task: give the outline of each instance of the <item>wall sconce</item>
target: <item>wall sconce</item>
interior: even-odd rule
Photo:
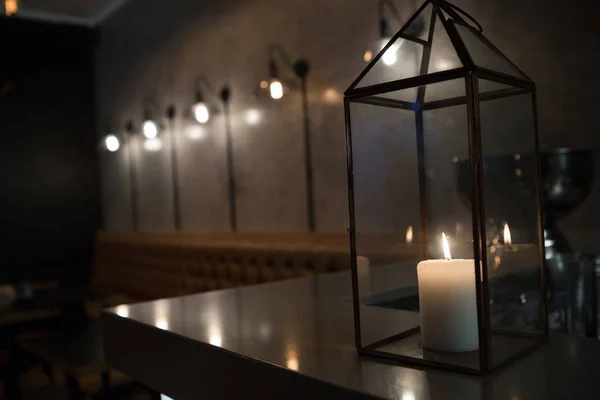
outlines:
[[[104,147],[110,152],[115,152],[119,150],[120,146],[120,141],[117,135],[111,134],[109,134],[104,137]]]
[[[195,87],[195,102],[192,108],[192,114],[195,120],[199,123],[204,124],[208,122],[210,118],[211,114],[209,109],[207,105],[204,100],[204,94],[200,86],[202,85],[210,87],[204,77],[201,76],[196,78]]]
[[[211,96],[215,96],[215,92],[212,87],[208,81],[203,75],[196,76],[194,87],[195,85],[195,102],[191,109],[194,120],[201,124],[205,124],[210,120],[212,112],[208,104],[206,103],[204,93],[206,90]]]
[[[147,107],[144,112],[144,121],[142,124],[142,132],[143,136],[147,139],[153,139],[157,138],[160,132],[160,128],[158,122],[153,119],[153,107]]]
[[[305,157],[305,168],[307,195],[307,222],[309,232],[315,232],[315,220],[314,203],[312,162],[310,134],[310,122],[308,108],[307,85],[307,79],[309,71],[309,64],[307,60],[301,58],[292,63],[286,52],[278,45],[271,45],[268,50],[269,56],[269,73],[270,79],[269,86],[270,94],[273,99],[279,99],[283,97],[284,93],[284,87],[280,78],[275,57],[278,54],[284,65],[294,72],[300,83],[300,90],[302,105],[302,114]],[[260,85],[261,88],[266,89],[264,80]]]
[[[230,217],[230,227],[233,232],[237,231],[236,192],[235,170],[234,168],[232,138],[229,104],[231,92],[228,86],[224,85],[218,94],[204,75],[198,75],[195,80],[196,93],[195,102],[191,109],[194,120],[201,124],[208,122],[212,114],[210,105],[204,101],[204,94],[208,93],[211,98],[219,98],[223,110],[225,126],[226,146],[226,151],[228,182],[229,205]],[[196,137],[199,138],[203,136],[203,131],[197,131]],[[194,131],[188,131],[188,137],[193,138],[190,134]]]

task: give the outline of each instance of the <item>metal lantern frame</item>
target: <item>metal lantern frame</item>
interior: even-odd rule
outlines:
[[[445,0],[427,0],[393,37],[345,92],[344,100],[350,223],[349,227],[355,337],[355,343],[359,354],[384,359],[388,361],[421,365],[474,374],[485,374],[518,358],[547,341],[549,332],[546,295],[547,291],[543,239],[540,176],[540,161],[535,83],[528,77],[487,39],[483,35],[483,29],[470,15]],[[364,346],[361,337],[361,308],[357,259],[353,154],[350,103],[359,103],[405,110],[414,112],[418,163],[420,218],[422,237],[427,238],[428,218],[426,204],[427,195],[424,147],[423,113],[428,110],[466,104],[467,116],[471,208],[477,312],[479,343],[478,368],[468,368],[438,361],[379,351],[378,347],[395,340],[400,340],[419,332],[419,327]],[[537,211],[537,243],[539,251],[540,285],[542,295],[540,299],[540,333],[517,332],[513,334],[532,336],[536,344],[513,354],[498,365],[492,364],[490,301],[486,247],[485,209],[482,146],[479,105],[481,101],[493,100],[522,94],[531,94],[533,117],[533,133],[536,170],[535,190]],[[379,61],[392,44],[400,38],[422,46],[420,73],[416,76],[360,87],[359,83]],[[457,29],[457,24],[469,30],[492,52],[519,72],[521,77],[514,76],[477,65]],[[436,72],[428,73],[429,64],[436,25],[445,30],[462,64],[457,68]],[[464,79],[466,87],[465,95],[436,101],[425,102],[426,85],[459,79]],[[433,6],[426,40],[413,35],[409,28],[427,6]],[[379,96],[384,93],[417,87],[416,102],[411,102]],[[479,78],[510,87],[484,93],[480,93],[478,88]],[[427,254],[427,240],[422,241],[425,258]]]

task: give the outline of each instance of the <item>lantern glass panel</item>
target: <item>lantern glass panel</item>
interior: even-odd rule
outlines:
[[[355,273],[358,284],[360,330],[363,348],[384,354],[455,366],[473,371],[479,371],[478,333],[472,212],[463,198],[457,177],[460,161],[469,159],[469,143],[465,81],[463,78],[361,98],[350,101],[353,175],[355,244],[358,261]],[[445,330],[444,337],[428,341],[454,343],[470,336],[475,351],[447,352],[423,348],[420,324],[422,315],[430,321],[429,331]],[[448,236],[453,259],[466,259],[459,272],[453,264],[442,265],[442,269],[424,277],[425,281],[418,284],[417,263],[432,258],[443,263],[442,232]],[[383,95],[388,99],[415,99],[411,102],[398,100],[378,103]],[[416,101],[430,98],[435,100]],[[456,304],[449,307],[438,306]]]
[[[382,55],[380,59],[376,61],[361,80],[357,83],[356,88],[364,87],[382,83],[424,75],[430,73],[444,71],[463,67],[446,31],[441,24],[432,4],[428,4],[406,28],[393,40],[388,48],[381,50]],[[434,26],[429,57],[423,57],[424,41],[428,41],[432,20]]]
[[[482,153],[482,174],[484,191],[485,231],[486,244],[485,255],[487,259],[490,306],[490,321],[492,332],[491,359],[495,367],[519,351],[538,343],[543,336],[545,320],[543,280],[539,243],[537,173],[535,126],[535,113],[533,105],[532,93],[524,93],[517,91],[515,95],[479,101]],[[480,87],[490,86],[483,80],[479,80]]]
[[[493,45],[487,41],[484,37],[478,34],[473,28],[465,26],[461,24],[450,22],[455,26],[463,42],[475,65],[523,79],[529,79],[524,75],[506,58],[501,55],[498,50],[494,51]]]

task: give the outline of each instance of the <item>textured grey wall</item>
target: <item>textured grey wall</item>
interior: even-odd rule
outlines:
[[[129,118],[140,124],[144,102],[150,99],[163,111],[172,102],[180,112],[188,109],[193,99],[193,81],[196,74],[204,74],[218,87],[227,82],[232,88],[234,158],[238,181],[239,230],[305,230],[306,214],[300,105],[300,96],[294,93],[277,102],[251,96],[258,82],[267,77],[267,49],[270,43],[280,43],[293,58],[301,56],[310,59],[309,97],[312,122],[317,227],[319,231],[341,231],[347,226],[347,208],[343,112],[340,95],[364,67],[363,53],[377,36],[376,0],[225,0],[220,2],[207,0],[133,0],[101,26],[101,40],[97,56],[97,100],[100,123],[122,128]],[[485,27],[487,36],[537,82],[539,90],[539,114],[543,148],[597,146],[595,115],[599,102],[595,98],[600,77],[588,75],[598,57],[596,38],[600,30],[593,20],[599,6],[582,0],[565,6],[564,1],[456,0],[457,4],[471,12]],[[206,128],[204,139],[193,141],[186,137],[187,121],[179,117],[175,123],[180,159],[181,201],[184,230],[228,230],[228,220],[223,120],[218,115]],[[140,203],[140,221],[142,229],[171,229],[173,225],[168,140],[164,140],[162,150],[153,154],[138,147]],[[109,230],[130,229],[130,217],[127,168],[123,152],[103,155],[103,185],[105,225]],[[421,1],[396,2],[405,20]],[[570,219],[571,229],[580,226],[593,209],[584,205],[582,217]],[[247,123],[247,114],[250,109],[258,111],[262,118],[255,126]],[[568,41],[566,34],[572,35],[577,41]]]

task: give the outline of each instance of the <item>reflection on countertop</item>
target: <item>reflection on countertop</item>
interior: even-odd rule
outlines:
[[[422,370],[381,363],[357,355],[354,345],[354,332],[349,271],[305,278],[129,305],[127,314],[122,307],[113,309],[103,316],[106,329],[105,346],[109,351],[109,362],[129,366],[123,372],[150,385],[149,368],[136,369],[130,359],[138,357],[146,362],[136,337],[128,337],[127,330],[134,324],[138,333],[141,328],[153,330],[157,327],[169,332],[148,335],[147,344],[158,348],[165,345],[168,336],[175,344],[170,365],[153,365],[154,369],[169,369],[169,379],[161,381],[158,390],[179,399],[187,397],[183,391],[196,385],[209,385],[214,379],[203,369],[202,381],[189,379],[179,370],[185,363],[177,358],[176,347],[183,349],[196,343],[204,343],[211,357],[234,353],[244,360],[255,360],[257,365],[264,365],[268,372],[273,365],[282,369],[317,379],[366,396],[411,400],[430,399],[459,400],[508,399],[531,400],[572,398],[596,400],[600,388],[598,360],[600,356],[600,342],[555,334],[548,345],[514,365],[486,378],[481,378],[431,370]],[[371,318],[383,330],[393,329],[399,323],[393,319],[403,311],[377,308],[382,311]],[[249,390],[241,379],[239,390]],[[161,360],[169,359],[170,354],[163,354]],[[161,342],[153,343],[155,337],[160,337]],[[127,363],[118,357],[128,357]],[[126,346],[128,354],[121,354]],[[190,360],[201,364],[204,360]]]

